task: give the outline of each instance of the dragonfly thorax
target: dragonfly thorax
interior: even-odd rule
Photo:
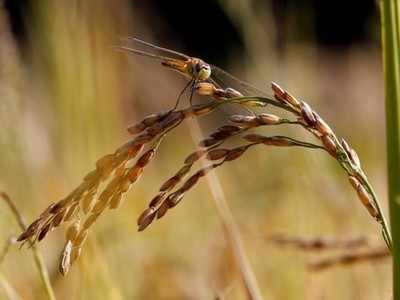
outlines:
[[[188,70],[194,78],[203,81],[208,79],[211,75],[211,69],[210,65],[209,65],[200,59],[194,58],[191,63]]]

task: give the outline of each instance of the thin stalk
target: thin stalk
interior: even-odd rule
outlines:
[[[386,118],[387,134],[387,154],[389,203],[391,226],[393,241],[393,300],[400,300],[400,185],[398,181],[400,177],[400,15],[400,9],[398,0],[381,0],[381,28],[385,85]]]
[[[233,251],[236,262],[240,271],[241,277],[247,292],[248,299],[253,300],[263,300],[261,292],[243,245],[239,229],[235,221],[226,199],[222,186],[215,172],[211,172],[207,177],[208,184],[210,188],[215,204],[225,232],[226,237]],[[200,140],[202,136],[200,127],[195,119],[193,122],[190,122],[190,131],[194,141]],[[203,165],[207,165],[204,159],[202,161]]]
[[[374,205],[377,210],[380,217],[377,221],[381,224],[382,228],[382,234],[388,247],[390,251],[393,251],[393,242],[392,237],[388,223],[385,217],[381,206],[377,196],[374,190],[367,177],[363,171],[362,171],[357,174],[360,179],[361,179],[363,184],[367,189],[367,190],[371,196],[372,201]]]
[[[35,263],[40,275],[41,280],[45,289],[47,296],[49,300],[56,300],[56,299],[48,274],[43,258],[36,246],[32,244],[32,250]],[[25,222],[22,216],[19,212],[17,208],[9,196],[5,193],[0,191],[0,196],[6,203],[9,207],[18,223],[22,231],[25,231],[27,227]]]
[[[381,226],[382,235],[386,244],[390,251],[394,251],[392,250],[393,244],[392,237],[389,226],[379,201],[376,193],[362,168],[358,166],[354,166],[351,161],[346,152],[342,147],[336,136],[335,137],[335,144],[339,147],[341,154],[340,158],[337,159],[339,163],[349,176],[356,176],[361,182],[371,197],[372,202],[378,213],[376,220]]]
[[[0,265],[2,264],[12,245],[16,243],[16,238],[12,237],[10,237],[7,241],[6,245],[4,247],[0,253]]]
[[[7,297],[7,299],[12,300],[20,300],[22,299],[14,288],[8,281],[5,276],[1,273],[0,274],[0,286],[1,286],[4,293]]]

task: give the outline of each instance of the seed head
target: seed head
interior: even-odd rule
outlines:
[[[229,120],[235,123],[238,123],[245,126],[250,127],[256,126],[260,123],[259,122],[258,118],[254,116],[236,115],[232,115]]]
[[[69,226],[66,232],[66,240],[70,240],[71,241],[75,240],[78,234],[80,226],[80,220],[77,220]]]
[[[225,94],[225,98],[230,98],[243,97],[243,94],[236,90],[232,88],[226,88],[224,92]]]
[[[225,157],[224,161],[231,161],[236,159],[240,157],[248,148],[247,146],[242,146],[230,150],[228,154]]]
[[[366,190],[364,187],[357,178],[353,176],[349,176],[349,180],[351,184],[356,191],[360,200],[362,203],[366,208],[372,217],[377,218],[378,214],[379,215],[377,210],[371,201],[370,195]]]
[[[90,215],[86,220],[83,225],[81,230],[85,230],[89,228],[97,219],[100,215],[99,213],[94,213]]]
[[[169,208],[175,207],[183,198],[185,193],[179,190],[169,195],[165,201],[169,203],[168,204]]]
[[[147,128],[147,126],[142,122],[140,122],[129,126],[127,129],[128,132],[133,135],[137,134],[141,132]]]
[[[159,205],[164,199],[165,197],[165,193],[162,192],[162,193],[157,194],[151,201],[149,205],[149,207],[155,207]]]
[[[315,129],[322,135],[334,135],[333,131],[332,130],[329,126],[319,115],[314,112],[313,113],[316,121],[315,124]]]
[[[210,137],[217,140],[223,140],[229,137],[230,135],[231,137],[231,133],[227,131],[221,131],[217,130],[217,131],[210,134]]]
[[[120,192],[121,193],[114,194],[109,202],[109,208],[111,209],[115,209],[119,207],[121,203],[123,198],[123,194]]]
[[[292,146],[294,144],[291,141],[283,137],[268,137],[264,140],[263,144],[268,145],[284,147],[288,146]]]
[[[223,158],[231,151],[228,149],[213,149],[207,153],[207,159],[210,160],[218,160]]]
[[[361,166],[361,163],[359,158],[355,150],[351,148],[344,138],[341,138],[341,144],[348,155],[350,159],[353,164],[359,167]]]
[[[213,84],[205,82],[201,82],[197,84],[195,88],[198,94],[202,96],[213,96],[216,90],[215,86]]]
[[[207,150],[199,150],[192,153],[188,156],[187,157],[184,162],[186,164],[190,164],[190,165],[194,163],[202,157],[207,153]]]
[[[113,164],[114,160],[114,155],[112,154],[108,154],[110,155],[106,155],[101,158],[96,162],[96,166],[97,170],[102,170],[110,168]],[[90,181],[91,177],[93,177],[93,175],[96,175],[96,171],[93,171],[86,176],[85,176],[84,180],[89,181]]]
[[[355,150],[354,149],[350,149],[349,156],[351,160],[356,166],[361,167],[361,162]]]
[[[147,226],[151,224],[151,223],[154,219],[156,215],[156,211],[157,212],[155,207],[148,207],[139,217],[137,223],[138,227],[138,231],[143,231]]]
[[[87,238],[88,234],[88,229],[81,229],[77,236],[72,242],[74,247],[81,247],[79,246],[83,245]]]
[[[302,101],[300,104],[302,117],[305,121],[310,127],[314,127],[316,123],[316,119],[313,112],[311,108],[306,102]]]
[[[44,226],[40,231],[38,235],[38,241],[41,241],[51,229],[52,227],[52,223],[50,222]]]
[[[59,268],[60,273],[64,276],[67,274],[70,268],[71,264],[71,260],[72,242],[69,240],[68,240],[65,245],[61,255],[60,261]]]
[[[209,138],[206,138],[199,142],[199,146],[202,147],[209,147],[214,145],[218,143],[219,141],[220,140],[211,137],[207,137]]]
[[[271,82],[271,87],[274,93],[275,98],[280,101],[285,102],[286,102],[286,94],[285,90],[280,87],[277,83],[273,82]]]
[[[166,129],[175,125],[179,122],[181,122],[184,118],[184,114],[180,111],[174,111],[170,113],[159,123],[162,128],[162,129]]]
[[[198,181],[201,176],[200,177],[198,173],[196,173],[193,175],[188,179],[186,181],[182,186],[180,189],[181,191],[185,192],[193,187]]]
[[[75,202],[68,208],[66,213],[63,219],[64,222],[68,221],[75,217],[76,215],[79,211],[79,202]]]
[[[232,134],[235,133],[236,133],[242,130],[242,128],[238,126],[232,125],[225,125],[220,127],[219,126],[218,131],[224,132],[228,132]]]
[[[274,125],[279,124],[283,121],[282,120],[281,118],[277,116],[272,114],[263,113],[259,115],[258,118],[261,123],[267,125]]]
[[[332,137],[328,135],[323,135],[321,138],[321,140],[325,148],[328,152],[329,154],[335,158],[337,158],[337,147]]]
[[[295,97],[290,94],[291,93],[286,92],[286,101],[296,108],[300,106],[300,101],[295,98]]]
[[[262,143],[266,141],[267,139],[268,138],[264,136],[259,134],[248,134],[243,137],[246,141],[253,143]]]
[[[136,165],[129,169],[129,170],[126,175],[129,179],[131,183],[133,183],[137,181],[140,177],[143,172],[143,167],[140,167]]]
[[[154,156],[155,152],[155,149],[150,149],[142,155],[138,160],[136,164],[136,166],[141,167],[143,167],[142,168],[146,166]]]
[[[153,125],[160,121],[170,113],[168,112],[159,112],[161,113],[153,114],[152,114],[144,118],[142,122],[146,127],[152,126]]]
[[[144,144],[148,143],[148,142],[152,141],[155,136],[155,135],[148,132],[144,132],[135,138],[135,142],[137,145]]]
[[[170,190],[174,187],[179,183],[180,179],[180,178],[175,176],[173,177],[172,177],[165,182],[164,183],[160,188],[160,192],[164,192]]]
[[[169,209],[170,208],[168,203],[167,201],[163,201],[159,208],[158,207],[157,214],[157,219],[159,219],[163,217]]]

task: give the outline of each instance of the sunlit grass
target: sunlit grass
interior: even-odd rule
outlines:
[[[400,187],[399,183],[400,171],[400,6],[397,0],[381,0],[382,43],[384,63],[385,79],[386,113],[387,121],[387,146],[389,197],[392,232],[394,242],[393,247],[393,294],[395,300],[400,299],[400,220]]]

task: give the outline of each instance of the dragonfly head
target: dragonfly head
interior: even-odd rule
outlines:
[[[198,59],[194,61],[193,68],[193,76],[197,79],[203,81],[207,79],[211,76],[211,67],[203,61],[199,59]]]

